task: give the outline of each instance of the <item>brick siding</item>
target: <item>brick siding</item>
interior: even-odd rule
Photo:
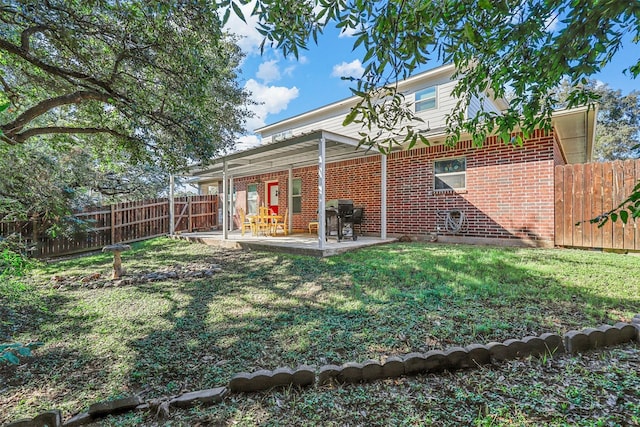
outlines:
[[[464,236],[483,238],[521,239],[552,242],[554,230],[554,194],[553,169],[556,164],[564,164],[564,159],[554,134],[539,130],[521,146],[506,145],[497,137],[489,137],[480,148],[474,147],[471,141],[462,141],[454,147],[439,145],[392,153],[387,158],[387,232],[392,235],[425,235],[429,233],[446,234],[442,215],[446,210],[459,209],[465,213],[468,223]],[[365,207],[364,233],[380,234],[380,205],[381,156],[368,156],[358,159],[328,164],[326,174],[326,199],[352,199],[355,206]],[[306,229],[308,222],[317,219],[317,166],[293,169],[293,177],[302,179],[302,213],[293,215],[293,229]],[[466,191],[434,191],[433,161],[454,157],[466,157]],[[264,201],[265,181],[278,180],[280,188],[280,212],[287,208],[287,171],[249,177],[237,178],[233,181],[237,191],[246,190],[246,184],[258,183],[259,203]]]

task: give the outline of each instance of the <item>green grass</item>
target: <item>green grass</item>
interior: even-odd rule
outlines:
[[[165,239],[139,243],[122,257],[130,274],[180,268],[206,269],[217,263],[224,270],[207,279],[167,281],[93,289],[81,280],[94,273],[109,275],[111,256],[100,254],[40,265],[26,279],[0,286],[0,336],[22,341],[41,341],[45,344],[24,365],[0,369],[1,423],[56,407],[67,415],[80,411],[94,401],[143,391],[148,398],[224,385],[235,372],[308,364],[316,365],[381,358],[389,355],[509,339],[625,321],[640,311],[640,257],[574,250],[513,249],[433,244],[394,244],[365,249],[326,259],[279,254],[233,251]],[[420,377],[333,389],[291,390],[274,394],[235,398],[216,408],[180,412],[172,422],[190,426],[199,418],[215,424],[230,418],[241,424],[282,424],[288,410],[312,424],[326,425],[335,412],[335,425],[357,423],[359,407],[379,421],[382,410],[371,410],[373,402],[391,400],[398,408],[389,424],[418,425],[444,418],[434,408],[462,402],[474,410],[459,422],[480,425],[535,424],[531,415],[537,399],[549,400],[544,383],[526,381],[504,390],[504,406],[491,404],[500,375],[508,380],[511,373],[494,368],[448,376],[461,384],[471,377],[469,388],[459,386],[459,395],[440,377]],[[558,421],[562,418],[562,407],[592,406],[593,385],[585,385],[586,391],[566,389],[562,397],[552,398]],[[454,394],[415,392],[411,388],[432,387],[430,380]],[[137,425],[142,414],[132,414],[113,421],[113,425]],[[582,373],[567,372],[569,361],[553,369],[581,378]],[[628,412],[638,418],[638,398]],[[53,276],[65,277],[62,290]],[[479,390],[476,383],[489,381],[491,385]],[[637,375],[629,379],[639,390]],[[616,382],[609,387],[629,388]],[[534,403],[515,405],[520,400]]]

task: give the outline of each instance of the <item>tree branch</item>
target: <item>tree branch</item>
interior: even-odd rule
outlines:
[[[94,89],[97,87],[102,89],[112,96],[128,101],[126,97],[118,93],[106,82],[97,79],[89,75],[79,72],[65,69],[55,66],[46,63],[40,59],[33,56],[26,50],[0,37],[0,50],[4,50],[9,53],[18,56],[26,61],[48,73],[57,76],[67,79],[77,79],[73,83],[88,89]]]
[[[120,138],[133,139],[131,136],[120,133],[111,129],[106,128],[84,127],[86,128],[76,127],[40,127],[36,128],[30,128],[14,136],[12,140],[14,144],[24,142],[29,138],[40,135],[57,134],[92,134],[105,133]]]
[[[24,52],[28,54],[30,49],[30,38],[34,33],[42,32],[48,28],[42,25],[31,27],[24,30],[21,34],[21,46]]]
[[[42,101],[36,105],[28,109],[18,116],[14,121],[1,126],[0,130],[6,134],[10,138],[17,136],[24,126],[36,118],[56,107],[73,104],[78,104],[86,100],[96,100],[108,103],[110,97],[105,94],[87,91],[78,91],[70,94],[60,96]]]
[[[0,75],[0,85],[2,85],[3,90],[9,99],[14,105],[18,105],[19,101],[19,96],[8,83],[3,77],[4,76]]]

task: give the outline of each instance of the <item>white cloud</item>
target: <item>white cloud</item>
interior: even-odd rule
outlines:
[[[281,75],[277,60],[269,60],[271,61],[266,61],[260,64],[257,71],[256,76],[260,79],[266,84],[280,79]]]
[[[245,135],[240,137],[239,137],[235,145],[235,149],[239,151],[245,150],[261,145],[261,139],[256,135]]]
[[[340,32],[339,37],[339,38],[352,37],[360,30],[356,28],[354,28],[344,27],[342,31]]]
[[[295,65],[291,65],[291,66],[285,68],[283,72],[285,76],[292,77],[293,75],[293,71],[294,71],[296,67]]]
[[[249,3],[250,4],[240,6],[245,19],[246,23],[236,16],[233,10],[232,10],[228,21],[224,28],[231,33],[237,34],[240,38],[237,44],[245,54],[259,54],[259,47],[264,37],[256,30],[258,19],[256,16],[250,16],[255,4],[255,0]]]
[[[546,30],[549,32],[553,32],[557,29],[559,21],[557,15],[555,16],[551,16],[547,18],[545,22]]]
[[[266,124],[266,119],[269,114],[276,114],[286,109],[289,103],[299,95],[299,91],[297,87],[288,88],[281,86],[265,85],[253,79],[249,79],[245,85],[245,89],[251,93],[251,98],[259,104],[250,106],[250,108],[255,114],[255,116],[247,120],[246,126],[249,132]]]
[[[357,59],[349,63],[343,62],[334,66],[331,76],[334,77],[359,77],[363,75],[364,69],[359,59]]]

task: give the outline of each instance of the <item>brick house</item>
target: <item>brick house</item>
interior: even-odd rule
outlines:
[[[283,214],[287,210],[290,230],[306,230],[308,223],[321,217],[326,199],[349,199],[365,209],[364,233],[383,237],[407,235],[419,239],[437,234],[439,241],[547,246],[554,245],[554,165],[589,162],[591,155],[595,126],[595,110],[585,108],[561,111],[553,115],[553,132],[538,131],[521,146],[506,145],[496,136],[489,136],[480,149],[464,138],[454,148],[443,145],[446,114],[452,109],[456,100],[450,94],[456,82],[451,79],[454,69],[450,64],[419,74],[397,84],[428,126],[426,133],[432,146],[417,145],[412,149],[399,149],[385,156],[376,151],[357,148],[359,125],[342,126],[343,119],[356,102],[355,98],[346,99],[258,129],[263,141],[259,147],[226,155],[192,172],[200,178],[200,189],[204,193],[210,190],[233,194],[229,208],[252,213],[261,205],[267,205]],[[470,118],[482,103],[497,112],[506,107],[505,101],[487,95],[472,100],[467,112]]]

